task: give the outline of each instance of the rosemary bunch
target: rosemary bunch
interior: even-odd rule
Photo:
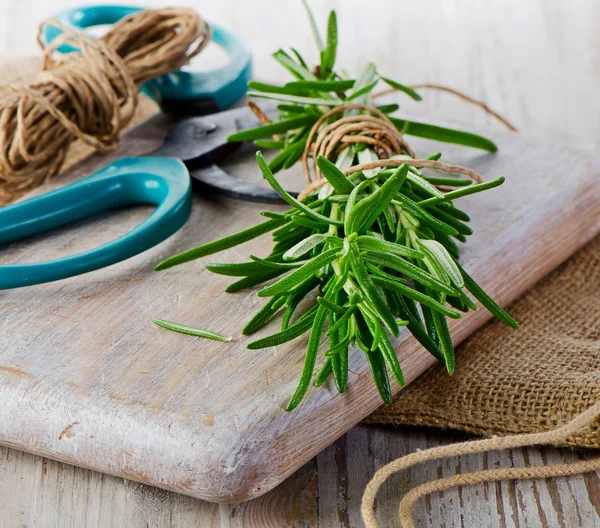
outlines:
[[[250,335],[281,314],[281,331],[248,344],[251,350],[279,345],[310,332],[304,364],[296,390],[286,408],[291,411],[298,405],[309,388],[321,348],[325,357],[314,384],[321,385],[332,375],[338,391],[345,391],[348,381],[348,353],[356,345],[364,352],[383,402],[392,402],[388,370],[400,386],[404,384],[403,373],[389,336],[397,337],[404,326],[430,353],[445,364],[449,373],[454,372],[454,350],[446,319],[477,309],[468,292],[500,320],[517,329],[518,324],[477,285],[458,262],[460,242],[472,233],[468,215],[453,205],[455,199],[496,187],[504,181],[502,177],[485,183],[470,169],[442,164],[438,153],[426,159],[417,159],[402,134],[411,134],[495,151],[493,142],[473,134],[387,117],[397,106],[373,107],[373,89],[381,81],[417,100],[421,98],[411,89],[378,74],[371,63],[357,80],[346,79],[334,71],[337,43],[336,15],[331,12],[325,43],[320,50],[321,64],[312,72],[298,51],[274,53],[275,57],[297,80],[281,86],[250,83],[253,96],[280,100],[281,120],[233,135],[231,141],[254,140],[258,147],[280,149],[268,165],[259,151],[256,160],[265,179],[291,207],[286,213],[260,212],[267,220],[248,229],[169,258],[156,267],[164,269],[230,248],[270,232],[275,246],[267,257],[250,256],[249,262],[206,264],[211,272],[238,278],[225,291],[235,292],[263,284],[257,295],[268,300],[242,331]],[[308,184],[307,191],[297,199],[285,191],[273,174],[302,159]],[[297,316],[300,303],[307,297],[314,298],[313,306]],[[453,174],[440,177],[427,174],[421,169],[432,169]]]

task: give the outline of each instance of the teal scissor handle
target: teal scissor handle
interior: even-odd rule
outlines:
[[[122,158],[94,174],[73,184],[23,202],[17,203],[0,209],[0,244],[10,243],[27,237],[49,231],[108,210],[136,204],[154,204],[158,207],[148,218],[123,236],[92,250],[56,260],[30,264],[0,265],[0,289],[9,289],[54,281],[92,271],[121,261],[147,250],[169,237],[185,224],[191,212],[191,182],[187,168],[180,160],[173,158],[146,157],[142,158]]]
[[[251,77],[251,53],[247,46],[234,34],[217,25],[211,23],[213,41],[225,49],[229,55],[229,62],[225,66],[211,71],[201,72],[180,71],[171,73],[149,82],[144,87],[147,94],[161,101],[172,101],[211,100],[215,102],[220,110],[224,110],[244,96],[247,90],[247,84]],[[98,25],[112,24],[124,17],[142,10],[141,7],[118,5],[96,5],[64,10],[53,17],[60,23],[75,30],[79,30]],[[42,29],[41,40],[44,44],[48,44],[61,34],[63,30],[47,23]],[[74,51],[74,47],[63,45],[57,49],[62,53]]]

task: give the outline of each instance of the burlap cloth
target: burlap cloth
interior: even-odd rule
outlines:
[[[450,377],[442,365],[435,366],[397,395],[392,405],[382,407],[365,421],[370,423],[406,425],[422,425],[456,429],[484,435],[500,435],[547,431],[565,422],[600,399],[600,239],[596,239],[536,286],[511,307],[510,311],[523,326],[516,332],[496,322],[489,323],[458,347],[456,373]],[[39,63],[35,58],[0,54],[0,83],[30,82],[38,71]],[[600,447],[600,419],[595,425],[573,439],[569,444],[583,447]],[[90,149],[74,142],[64,168],[76,163],[90,154]],[[134,123],[157,111],[156,104],[142,96]]]

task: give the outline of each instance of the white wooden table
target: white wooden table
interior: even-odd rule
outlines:
[[[597,33],[600,5],[596,0],[423,0],[411,3],[394,0],[311,0],[318,20],[324,20],[330,8],[338,10],[341,43],[339,60],[349,72],[357,71],[366,60],[375,60],[381,72],[406,83],[439,82],[485,100],[520,129],[563,144],[592,149],[600,146],[600,123],[596,102],[600,88],[600,38]],[[0,447],[0,527],[222,527],[362,527],[359,511],[361,493],[374,470],[392,459],[416,450],[465,438],[458,434],[413,429],[357,426],[275,490],[254,501],[237,505],[212,504]],[[491,483],[435,495],[418,506],[421,526],[472,527],[600,527],[600,475],[589,475],[543,482]],[[277,80],[281,72],[269,53],[284,45],[312,51],[312,41],[299,0],[228,0],[205,2],[177,1],[198,8],[206,17],[234,30],[251,45],[255,54],[255,77],[265,80]],[[468,456],[439,466],[429,465],[392,479],[379,494],[379,514],[383,526],[395,526],[398,493],[429,478],[488,467],[576,461],[578,454],[565,450],[531,448],[507,453]],[[40,19],[72,4],[70,0],[0,0],[0,52],[35,52],[35,28]],[[401,102],[408,111],[468,123],[488,123],[488,117],[446,94],[427,92],[424,104]],[[210,65],[223,59],[217,50],[211,49],[198,61]]]

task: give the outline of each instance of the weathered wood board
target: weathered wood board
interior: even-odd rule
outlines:
[[[257,204],[196,196],[192,218],[181,231],[153,250],[109,268],[59,282],[0,293],[0,443],[78,465],[212,501],[229,502],[245,500],[264,494],[381,404],[362,353],[352,354],[349,392],[341,396],[331,387],[310,391],[304,404],[292,414],[283,409],[295,385],[303,358],[304,338],[272,350],[248,351],[238,331],[261,302],[251,291],[232,295],[222,293],[229,279],[206,272],[202,260],[156,274],[152,267],[164,257],[228,233],[259,220]],[[417,150],[444,150],[444,160],[472,167],[490,178],[505,174],[508,183],[475,199],[464,198],[462,205],[471,215],[475,234],[464,249],[463,264],[489,293],[506,305],[600,231],[600,161],[586,154],[543,145],[514,134],[494,134],[500,149],[497,154],[412,140]],[[147,208],[112,213],[36,239],[2,248],[1,263],[31,262],[50,259],[94,247],[127,231],[149,214]],[[165,127],[162,118],[156,118],[127,136],[117,156],[143,154],[159,144]],[[152,316],[209,328],[235,337],[231,343],[219,343],[173,334],[151,325]],[[395,344],[408,382],[424,372],[434,361],[415,341],[404,335]],[[460,342],[490,317],[482,309],[456,322],[451,328],[455,341]],[[52,185],[60,185],[101,168],[109,160],[94,156]],[[248,253],[245,246],[206,260],[239,261]],[[253,245],[253,253],[264,254],[271,244],[266,236]],[[257,177],[254,164],[247,164],[248,177]]]

